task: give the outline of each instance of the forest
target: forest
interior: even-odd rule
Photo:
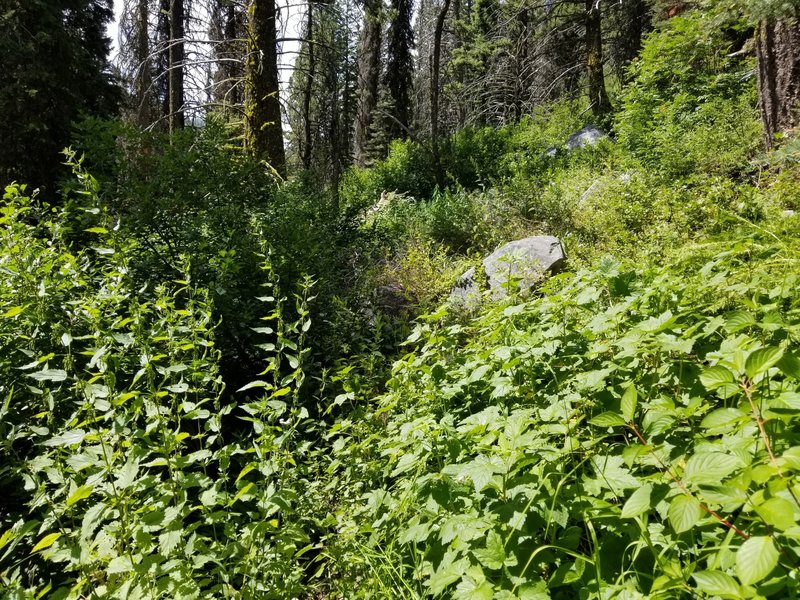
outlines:
[[[125,0],[0,0],[0,597],[10,599],[418,599],[488,600],[789,599],[800,597],[800,9],[797,0]]]

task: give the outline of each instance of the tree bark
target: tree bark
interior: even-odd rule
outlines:
[[[430,91],[431,101],[431,142],[436,180],[439,187],[444,187],[444,175],[441,162],[439,143],[439,112],[440,80],[440,69],[442,37],[446,16],[450,6],[450,0],[445,0],[437,17],[434,34],[433,52],[431,58],[431,86]]]
[[[380,72],[381,26],[380,12],[381,4],[380,0],[366,0],[364,22],[358,60],[358,97],[354,133],[354,163],[361,167],[366,165],[368,157],[368,144],[370,139],[371,127],[378,98],[378,89]]]
[[[184,26],[184,0],[171,0],[170,7],[169,66],[168,78],[169,116],[169,129],[171,133],[183,128],[185,124],[184,107],[184,68],[185,56],[184,39],[185,35]]]
[[[592,112],[596,119],[602,124],[611,111],[611,104],[605,87],[602,44],[601,13],[599,6],[599,0],[585,0],[585,30],[587,53],[587,74],[589,93],[589,99]]]
[[[245,146],[258,160],[266,160],[280,176],[285,176],[285,155],[280,108],[276,24],[277,8],[274,0],[251,0],[248,10],[248,41],[245,82]]]
[[[134,97],[136,105],[136,124],[140,127],[145,128],[152,124],[154,120],[152,102],[152,78],[150,54],[149,27],[149,5],[148,0],[139,0],[137,7],[136,36],[136,73],[134,83]]]
[[[756,37],[756,45],[758,64],[758,82],[761,116],[764,128],[765,142],[768,149],[774,146],[776,134],[796,127],[800,121],[800,21],[781,20],[763,20],[758,27]]]
[[[314,36],[313,2],[309,1],[308,6],[306,32],[308,55],[308,72],[306,75],[306,84],[303,94],[303,116],[304,138],[303,144],[301,150],[301,158],[304,169],[310,169],[313,150],[313,136],[311,120],[311,102],[316,71],[315,41]]]

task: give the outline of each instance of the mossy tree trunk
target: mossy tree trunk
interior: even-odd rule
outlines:
[[[366,165],[368,157],[368,148],[374,115],[378,100],[378,92],[380,72],[381,37],[381,0],[366,0],[364,21],[359,49],[358,68],[358,96],[354,132],[354,139],[353,152],[355,164],[362,167]]]
[[[267,161],[280,176],[285,176],[286,163],[282,129],[279,90],[276,17],[278,11],[274,0],[251,0],[248,10],[248,41],[245,80],[245,146],[258,159]]]
[[[800,121],[800,22],[786,19],[770,20],[760,21],[756,36],[756,45],[758,61],[758,81],[761,116],[764,128],[766,146],[770,148],[774,145],[776,134],[795,128]]]
[[[611,104],[605,87],[602,42],[602,17],[598,0],[585,0],[585,34],[587,53],[587,72],[589,99],[592,112],[599,124],[605,124],[607,118],[611,111]]]

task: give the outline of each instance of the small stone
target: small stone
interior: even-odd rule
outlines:
[[[594,125],[590,125],[571,135],[566,142],[565,146],[570,151],[596,145],[602,140],[608,138],[608,135],[603,131]]]

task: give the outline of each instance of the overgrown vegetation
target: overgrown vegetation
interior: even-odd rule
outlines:
[[[800,349],[798,143],[789,133],[775,152],[763,150],[751,58],[739,51],[748,27],[729,14],[687,12],[658,26],[617,91],[612,136],[584,149],[566,150],[565,140],[591,120],[584,102],[566,98],[540,107],[512,126],[464,128],[441,145],[446,185],[438,188],[429,146],[419,141],[393,141],[385,160],[346,172],[337,190],[326,189],[312,170],[283,182],[236,146],[237,129],[220,119],[168,136],[90,118],[77,128],[67,162],[73,171],[58,201],[16,183],[6,186],[0,213],[0,487],[0,583],[7,598],[452,598],[457,599],[796,598],[800,560]],[[463,311],[446,302],[457,277],[502,243],[534,234],[559,235],[569,251],[569,269],[525,291]]]

